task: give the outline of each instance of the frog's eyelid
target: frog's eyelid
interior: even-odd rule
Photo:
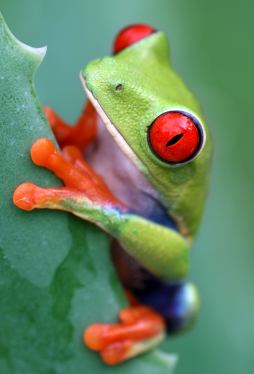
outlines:
[[[134,24],[128,26],[120,31],[117,35],[115,39],[113,49],[113,53],[116,54],[120,52],[126,48],[136,43],[142,39],[150,35],[156,31],[154,28],[145,24]]]

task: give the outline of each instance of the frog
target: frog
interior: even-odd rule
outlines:
[[[212,140],[199,103],[195,96],[172,67],[169,58],[169,43],[165,33],[145,24],[133,24],[120,31],[114,41],[113,54],[93,61],[85,65],[79,76],[88,100],[81,115],[74,126],[70,126],[49,107],[44,107],[44,111],[61,150],[57,149],[49,139],[43,138],[36,141],[30,150],[33,162],[54,172],[65,183],[63,188],[41,188],[29,182],[18,186],[13,195],[14,204],[20,208],[29,211],[33,209],[56,209],[68,211],[83,219],[93,223],[112,236],[112,260],[129,302],[128,306],[119,311],[119,321],[106,324],[96,321],[84,331],[84,343],[91,349],[99,352],[102,359],[107,365],[115,365],[157,347],[167,336],[187,330],[193,325],[199,313],[200,299],[196,286],[186,279],[190,265],[190,250],[199,228],[210,183],[212,152]]]

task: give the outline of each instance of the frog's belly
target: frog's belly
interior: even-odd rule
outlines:
[[[159,197],[158,193],[150,183],[132,163],[120,149],[106,129],[103,123],[99,122],[98,136],[96,142],[91,146],[86,155],[86,160],[91,166],[103,179],[113,194],[133,211],[142,216],[150,220],[172,228],[172,229],[177,230],[177,228],[174,222],[168,215],[166,210],[159,201]]]
[[[106,129],[103,123],[99,122],[98,136],[96,142],[91,146],[86,155],[86,160],[91,166],[104,180],[109,188],[116,197],[130,208],[134,212],[150,220],[171,228],[177,230],[176,226],[172,219],[168,215],[165,209],[158,201],[158,193],[142,174],[136,168],[120,149]],[[140,265],[136,260],[126,253],[119,243],[115,242],[113,246],[113,260],[119,276],[125,287],[132,288],[143,288],[149,282],[156,278]]]
[[[151,185],[146,179],[131,162],[120,149],[106,129],[104,125],[100,123],[96,142],[89,151],[86,157],[87,161],[92,167],[103,179],[113,194],[121,201],[127,205],[131,209],[136,211],[143,216],[149,216],[153,210],[155,205],[154,199],[158,197],[157,193]]]

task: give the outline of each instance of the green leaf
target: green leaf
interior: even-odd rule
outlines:
[[[119,309],[126,305],[126,300],[111,262],[109,253],[110,239],[106,234],[93,225],[65,212],[42,210],[37,210],[30,212],[22,211],[13,205],[12,196],[17,186],[26,181],[32,182],[42,187],[61,186],[61,182],[50,171],[33,165],[30,156],[30,148],[38,138],[47,137],[56,143],[36,94],[34,86],[34,75],[45,54],[46,48],[34,49],[19,42],[10,32],[0,14],[0,155],[1,159],[0,172],[1,177],[0,192],[0,366],[1,374],[60,374],[121,373],[135,374],[150,373],[157,374],[172,373],[176,358],[154,351],[112,368],[104,365],[98,354],[87,349],[82,340],[83,331],[90,324],[96,322],[116,322]]]

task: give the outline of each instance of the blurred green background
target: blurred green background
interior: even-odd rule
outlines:
[[[254,256],[253,249],[254,175],[253,171],[254,149],[253,145],[254,133],[253,119],[254,77],[253,67],[254,55],[253,41],[254,27],[254,2],[249,0],[234,2],[227,0],[202,1],[194,0],[183,2],[175,0],[110,0],[104,1],[68,0],[0,0],[0,9],[10,29],[19,40],[34,47],[48,46],[47,55],[37,73],[35,83],[41,103],[52,106],[62,117],[72,123],[81,111],[85,97],[78,77],[80,69],[90,60],[110,54],[113,39],[118,30],[131,23],[143,22],[165,31],[170,39],[172,64],[199,98],[213,135],[215,146],[212,185],[203,223],[192,253],[192,268],[190,277],[198,286],[202,299],[202,312],[196,327],[189,333],[168,340],[163,347],[167,351],[180,353],[176,374],[218,373],[229,374],[252,374],[254,370]]]

